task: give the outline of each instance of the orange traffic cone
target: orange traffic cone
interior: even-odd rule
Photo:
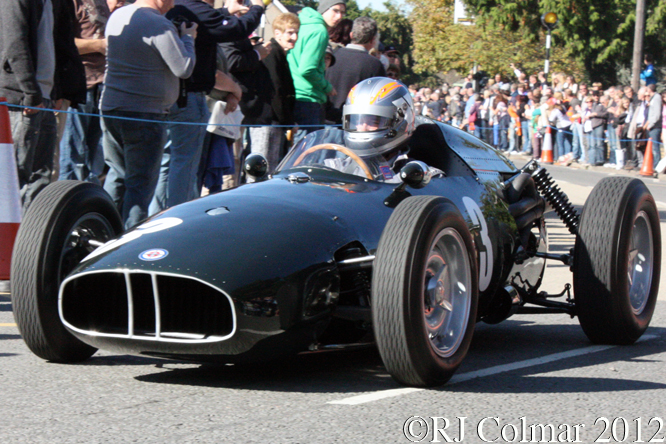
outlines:
[[[21,207],[19,195],[19,185],[14,146],[12,139],[8,109],[6,105],[0,105],[0,280],[8,280],[10,273],[10,264],[13,247],[21,216]],[[0,98],[0,103],[6,102],[6,98]]]
[[[549,164],[553,164],[553,145],[552,140],[551,127],[547,125],[546,133],[543,138],[543,143],[542,147],[541,160],[540,158],[541,163]]]
[[[651,138],[650,138],[645,149],[644,160],[640,171],[640,175],[645,176],[654,177],[653,158],[653,151],[652,153],[653,142]]]

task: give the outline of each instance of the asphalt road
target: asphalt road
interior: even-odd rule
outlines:
[[[28,351],[15,328],[8,295],[0,295],[0,373],[2,400],[0,407],[0,436],[3,443],[348,443],[468,442],[585,442],[642,442],[666,438],[666,410],[663,402],[666,384],[666,301],[659,301],[651,326],[640,342],[626,347],[593,346],[586,338],[576,320],[564,315],[518,315],[499,325],[478,324],[470,353],[452,381],[444,387],[425,390],[400,388],[387,374],[375,350],[304,355],[285,363],[248,367],[192,364],[100,352],[86,362],[78,365],[60,365],[43,362]],[[582,206],[592,184],[577,182],[575,172],[565,179],[556,168],[548,168],[577,206]],[[558,293],[571,274],[562,264],[551,263],[544,289]],[[551,249],[561,252],[573,239],[553,217],[549,221]]]

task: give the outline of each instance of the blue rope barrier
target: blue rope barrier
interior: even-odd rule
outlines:
[[[10,104],[6,102],[0,102],[0,106],[4,105],[10,108],[29,109],[41,111],[49,111],[57,113],[71,114],[75,114],[92,117],[102,117],[112,119],[126,120],[142,122],[169,124],[175,124],[197,126],[248,127],[264,127],[287,128],[292,128],[296,127],[300,128],[317,127],[340,127],[343,125],[337,124],[292,125],[268,125],[246,124],[221,124],[194,122],[168,121],[145,119],[140,119],[128,117],[101,114],[83,113],[82,112],[66,110],[59,110],[48,108],[33,107],[27,106]]]
[[[650,140],[649,138],[647,139],[618,139],[618,142],[646,142]],[[563,129],[559,129],[553,126],[549,125],[550,128],[556,131],[574,135],[574,133]],[[597,138],[592,136],[588,133],[584,136],[589,140],[605,140],[608,138]],[[486,127],[474,126],[481,130],[494,130],[494,127]],[[657,144],[661,145],[663,144],[661,141],[653,140],[653,144]]]
[[[640,142],[644,141],[646,142],[650,140],[649,138],[647,139],[618,139],[617,142]],[[559,132],[562,132],[568,134],[574,135],[574,133],[563,129],[559,129],[555,127],[549,125],[548,128],[549,127]],[[583,136],[591,140],[605,140],[608,138],[599,138],[593,137],[590,135]],[[656,140],[652,140],[653,144],[662,144],[662,142]]]
[[[64,110],[59,110],[48,108],[33,107],[27,106],[10,104],[6,102],[0,102],[0,105],[4,105],[11,108],[28,109],[43,111],[48,111],[69,114],[75,114],[92,117],[102,117],[114,119],[127,120],[142,122],[169,124],[174,124],[198,126],[219,126],[248,127],[264,127],[287,128],[293,128],[298,126],[298,128],[319,127],[340,127],[343,125],[337,124],[292,125],[272,125],[232,124],[220,124],[193,122],[167,121],[145,119],[141,119],[119,116],[105,115],[100,112],[100,114],[84,113],[76,111]],[[618,142],[646,142],[650,139],[618,139]],[[554,130],[573,135],[575,133],[558,128],[549,125]],[[606,140],[606,138],[597,138],[590,135],[584,136],[589,140]],[[494,127],[485,127],[475,126],[481,130],[494,130]],[[663,145],[662,141],[652,140],[653,144]]]

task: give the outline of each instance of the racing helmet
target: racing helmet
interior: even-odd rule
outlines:
[[[385,77],[374,77],[362,81],[353,87],[349,93],[342,112],[345,145],[361,156],[380,154],[384,154],[403,144],[410,138],[415,126],[415,118],[412,98],[406,86],[396,80]]]

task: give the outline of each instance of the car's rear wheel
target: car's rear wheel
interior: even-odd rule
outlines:
[[[384,229],[378,246],[372,278],[372,308],[374,333],[380,354],[389,373],[400,383],[415,386],[430,386],[441,385],[450,379],[466,355],[472,338],[478,305],[478,278],[472,237],[462,216],[453,204],[440,197],[419,196],[405,199],[395,210]]]
[[[21,335],[32,352],[43,359],[55,362],[67,363],[85,360],[95,353],[96,349],[85,344],[69,333],[62,324],[58,311],[58,296],[60,283],[78,264],[82,259],[95,249],[94,244],[106,242],[122,231],[121,218],[112,200],[100,186],[89,183],[72,181],[58,181],[45,188],[31,204],[19,228],[12,257],[11,286],[13,313]]]
[[[629,344],[635,342],[646,330],[654,312],[660,279],[661,243],[659,215],[653,198],[643,181],[626,177],[604,178],[593,190],[586,202],[580,219],[574,253],[573,276],[575,301],[580,323],[585,333],[592,342],[607,344]]]

